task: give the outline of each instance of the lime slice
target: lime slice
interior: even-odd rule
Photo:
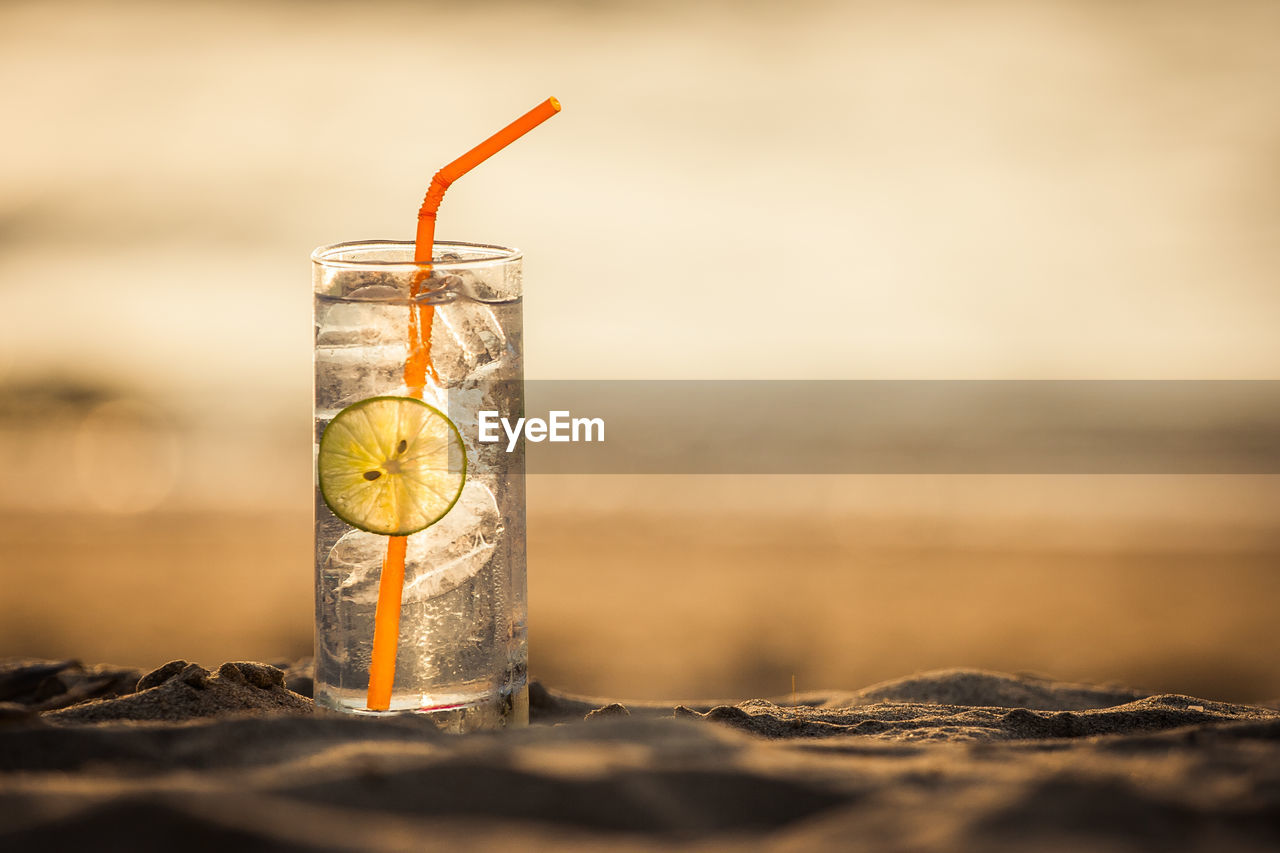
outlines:
[[[362,530],[382,535],[405,536],[430,526],[447,514],[459,498],[465,480],[466,458],[459,430],[447,416],[420,400],[407,397],[373,397],[354,404],[338,413],[322,433],[317,462],[320,491],[327,505],[340,519]]]

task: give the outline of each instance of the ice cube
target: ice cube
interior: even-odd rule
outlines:
[[[426,600],[448,592],[478,573],[488,561],[503,530],[503,524],[493,495],[483,483],[471,481],[466,484],[456,504],[438,523],[408,538],[402,603]],[[387,537],[361,531],[352,531],[343,536],[330,551],[324,570],[326,575],[341,578],[337,588],[338,598],[352,603],[371,604],[377,601],[382,565],[387,546]]]
[[[407,552],[407,562],[414,565],[414,572],[406,571],[405,598],[412,600],[432,598],[454,588],[483,569],[505,528],[494,496],[487,486],[477,480],[466,483],[458,501],[443,519],[423,532],[410,537]]]
[[[365,347],[319,346],[315,349],[315,378],[316,406],[318,410],[336,410],[367,397],[391,393],[393,389],[403,386],[404,346],[394,345]]]
[[[459,298],[436,307],[432,332],[432,359],[445,382],[459,381],[501,361],[507,353],[508,345],[507,337],[493,311],[488,305],[466,298]]]
[[[416,301],[422,304],[435,306],[449,303],[459,298],[460,289],[463,279],[456,275],[433,272],[422,285]]]
[[[330,273],[328,285],[323,292],[328,295],[340,298],[350,297],[362,290],[375,287],[388,288],[395,291],[401,291],[399,278],[395,273],[367,270],[341,270]]]
[[[322,302],[317,305],[316,328],[316,346],[340,346],[355,347],[397,343],[403,345],[407,332],[409,313],[407,304],[368,302],[342,302],[326,304]]]

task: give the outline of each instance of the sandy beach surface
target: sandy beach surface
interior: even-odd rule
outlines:
[[[152,672],[51,661],[8,661],[0,672],[0,850],[263,850],[386,851],[452,849],[612,850],[668,849],[960,851],[1275,850],[1280,843],[1280,709],[971,670],[936,671],[849,691],[814,692],[736,703],[619,702],[566,694],[536,683],[531,688],[532,725],[528,729],[463,737],[442,734],[420,718],[373,720],[314,712],[307,665],[226,664],[213,671],[178,660]]]

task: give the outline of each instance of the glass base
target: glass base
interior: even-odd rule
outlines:
[[[428,718],[442,730],[454,733],[497,730],[527,726],[529,722],[528,684],[523,682],[513,690],[481,694],[461,694],[432,696],[393,694],[390,710],[374,711],[367,708],[367,697],[364,691],[338,689],[317,684],[315,698],[317,708],[369,717],[380,717],[410,715]]]

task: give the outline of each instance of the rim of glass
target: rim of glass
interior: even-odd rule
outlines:
[[[491,244],[441,240],[435,241],[433,248],[436,252],[454,247],[475,252],[480,251],[479,256],[455,261],[435,261],[431,263],[419,263],[411,260],[415,245],[414,241],[390,240],[360,240],[333,244],[316,248],[311,255],[312,263],[335,269],[374,269],[386,271],[430,268],[437,271],[499,265],[521,259],[523,254],[520,249]],[[406,249],[409,260],[348,260],[333,256],[357,249],[374,251]]]

